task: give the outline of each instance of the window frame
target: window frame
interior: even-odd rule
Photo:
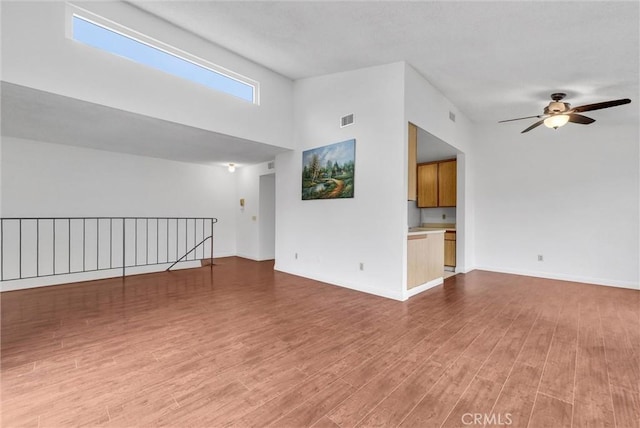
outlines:
[[[189,82],[206,87],[211,90],[259,106],[260,85],[257,81],[182,50],[136,31],[74,5],[67,4],[67,9],[65,27],[65,33],[66,37],[76,42],[128,60]],[[141,63],[133,59],[124,57],[113,52],[88,45],[74,38],[74,18],[80,19],[126,38],[145,45],[151,48],[210,71],[224,77],[248,86],[252,88],[252,100],[216,88],[179,76],[167,71]]]

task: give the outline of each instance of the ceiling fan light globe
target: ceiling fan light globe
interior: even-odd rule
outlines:
[[[544,120],[544,125],[549,128],[557,129],[557,128],[565,125],[569,120],[569,115],[559,114],[557,115],[553,115],[549,117]]]

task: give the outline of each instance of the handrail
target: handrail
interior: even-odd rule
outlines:
[[[170,266],[165,270],[167,271],[171,271],[169,270],[189,254],[196,249],[207,240],[211,238],[212,240],[213,236],[207,236],[195,246],[185,254],[177,260]],[[211,256],[210,262],[210,266],[213,266],[213,259]]]
[[[0,282],[80,273],[122,269],[122,276],[126,276],[128,268],[172,263],[170,269],[178,262],[209,258],[213,266],[213,225],[218,222],[216,218],[196,217],[96,217],[10,217],[0,218]],[[209,238],[211,245],[209,250],[196,251]],[[199,240],[198,244],[178,259],[178,254]],[[187,257],[193,253],[193,258]]]

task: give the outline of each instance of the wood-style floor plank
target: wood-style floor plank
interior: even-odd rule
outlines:
[[[572,424],[572,405],[566,402],[542,394],[538,394],[535,403],[529,424],[530,428],[541,427],[570,428]]]
[[[483,379],[476,376],[446,419],[442,426],[444,428],[459,427],[472,424],[476,419],[476,415],[491,415],[491,412],[501,390],[502,385]]]
[[[539,392],[569,403],[573,403],[575,372],[576,348],[576,342],[565,342],[554,337],[550,347],[544,371],[539,387]]]
[[[405,427],[419,427],[440,426],[445,420],[450,412],[473,379],[481,364],[477,360],[461,357],[449,367],[434,386],[422,399],[399,425]]]
[[[446,367],[441,364],[434,361],[428,360],[422,364],[400,385],[371,411],[366,417],[361,420],[358,426],[366,427],[381,426],[398,426],[409,413],[435,384],[445,371]]]
[[[612,387],[612,395],[616,427],[625,427],[636,428],[640,427],[640,394],[618,387]]]
[[[120,278],[1,293],[1,425],[44,427],[134,427],[138,426],[203,427],[394,427],[469,426],[470,416],[489,426],[504,424],[509,413],[510,426],[536,427],[639,427],[640,292],[582,284],[479,271],[457,275],[406,302],[398,302],[274,271],[272,262],[256,262],[234,257],[217,260],[214,267]]]

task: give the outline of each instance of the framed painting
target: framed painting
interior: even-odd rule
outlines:
[[[348,140],[304,151],[302,158],[302,200],[352,198],[354,197],[355,151],[355,139]]]

